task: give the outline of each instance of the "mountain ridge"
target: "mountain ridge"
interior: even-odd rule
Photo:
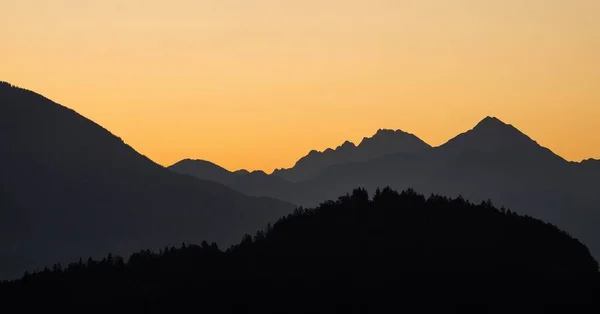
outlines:
[[[600,161],[589,160],[578,163],[569,162],[535,141],[515,127],[494,117],[486,117],[473,127],[439,146],[417,151],[393,153],[362,161],[345,161],[325,167],[305,180],[278,185],[279,190],[264,189],[256,192],[258,183],[252,184],[256,193],[261,193],[307,207],[315,206],[323,201],[344,193],[357,186],[372,190],[386,185],[396,189],[415,188],[426,193],[435,193],[451,197],[461,195],[476,201],[490,199],[517,212],[552,222],[583,240],[593,251],[596,257],[600,256],[600,235],[595,226],[600,225],[600,213],[596,210],[600,197],[595,190],[600,179]],[[302,195],[294,194],[289,191],[299,191]]]
[[[226,179],[207,178],[205,173],[190,175],[187,170],[169,171],[137,152],[120,138],[74,111],[33,92],[0,83],[0,169],[4,175],[0,178],[0,193],[3,210],[0,214],[0,257],[0,271],[32,263],[20,247],[31,247],[43,253],[46,247],[54,247],[64,242],[63,252],[79,252],[84,256],[91,250],[75,242],[88,241],[97,253],[110,249],[138,249],[154,243],[175,242],[182,238],[199,238],[232,243],[232,233],[254,228],[269,218],[292,209],[293,205],[312,206],[347,192],[357,186],[373,189],[386,185],[399,190],[411,187],[423,192],[451,196],[462,195],[476,201],[488,198],[517,212],[549,221],[581,239],[590,247],[596,256],[600,256],[600,234],[596,231],[600,218],[597,208],[600,198],[596,190],[600,174],[597,160],[590,159],[579,163],[567,162],[514,127],[492,117],[485,118],[473,128],[434,148],[408,133],[382,130],[376,138],[383,149],[370,159],[328,159],[303,180],[294,182],[259,171],[251,172],[240,170],[232,172],[208,161],[200,161],[203,167]],[[399,138],[415,141],[417,147],[399,145],[401,151],[387,150],[385,135],[392,135],[393,143]],[[327,154],[356,150],[357,146],[347,141]],[[140,232],[133,233],[125,228],[128,223],[136,225]],[[14,254],[8,252],[19,252],[21,261],[9,261]],[[230,226],[232,232],[216,228],[219,223]],[[81,223],[74,224],[62,221],[61,216]],[[78,239],[70,239],[69,234],[84,234]],[[103,235],[98,238],[90,237],[94,232]],[[324,154],[316,152],[308,155],[320,157]],[[13,244],[10,239],[21,239]]]
[[[361,142],[357,145],[350,141],[346,140],[334,149],[328,148],[322,151],[312,150],[306,155],[298,160],[292,168],[279,168],[274,170],[271,175],[279,176],[291,182],[298,182],[306,179],[314,175],[330,166],[341,163],[364,161],[389,154],[400,152],[418,151],[431,148],[431,146],[420,139],[413,134],[401,130],[379,129],[372,137],[364,137]]]

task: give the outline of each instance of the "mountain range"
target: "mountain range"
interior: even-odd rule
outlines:
[[[596,257],[600,257],[600,192],[600,160],[591,159],[580,162],[569,162],[539,144],[513,126],[492,117],[485,118],[473,128],[437,147],[432,147],[412,134],[397,130],[379,130],[372,137],[363,139],[358,145],[349,142],[322,152],[312,151],[289,169],[280,169],[270,174],[260,171],[229,171],[207,161],[186,159],[166,168],[141,155],[116,136],[87,118],[36,93],[0,82],[0,278],[14,277],[53,263],[102,256],[109,252],[124,255],[143,248],[154,249],[183,242],[199,242],[205,240],[225,247],[238,241],[241,234],[254,231],[290,212],[297,206],[312,207],[362,186],[373,192],[379,186],[401,190],[412,188],[423,194],[432,193],[454,197],[459,195],[476,202],[490,199],[497,205],[550,222],[582,241]]]
[[[174,173],[143,156],[105,129],[75,112],[33,92],[0,82],[0,278],[4,279],[22,275],[25,270],[33,270],[53,263],[102,256],[109,252],[128,254],[141,248],[158,248],[183,242],[215,241],[220,245],[229,245],[238,241],[244,232],[252,232],[294,209],[292,204],[267,197],[249,197],[222,184]]]
[[[184,160],[169,167],[173,171],[208,179],[222,183],[248,195],[259,196],[269,196],[307,207],[313,206],[347,192],[358,185],[369,190],[389,186],[396,189],[413,188],[422,193],[434,193],[451,197],[462,196],[474,201],[492,200],[494,204],[553,223],[583,241],[592,251],[596,257],[600,257],[600,165],[600,161],[592,159],[581,162],[569,162],[536,142],[513,126],[495,117],[486,117],[470,130],[458,135],[442,145],[434,148],[411,134],[402,131],[380,130],[373,136],[362,141],[358,146],[348,141],[336,148],[320,152],[313,151],[298,161],[293,168],[274,171],[271,175],[252,176],[245,171],[231,172],[206,161]],[[221,168],[219,175],[214,175],[213,168]]]

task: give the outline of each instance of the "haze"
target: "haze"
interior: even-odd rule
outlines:
[[[145,155],[166,166],[186,157],[208,159],[232,170],[241,168],[270,170],[289,165],[313,148],[322,149],[373,134],[379,128],[399,128],[415,134],[432,145],[440,145],[452,136],[471,127],[484,116],[493,115],[515,124],[524,132],[567,159],[576,160],[600,156],[600,21],[600,1],[503,0],[331,1],[246,1],[55,0],[22,0],[0,2],[0,35],[2,39],[0,79],[35,90],[103,125]]]

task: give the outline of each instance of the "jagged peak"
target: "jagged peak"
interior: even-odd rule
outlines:
[[[493,129],[505,128],[507,127],[512,128],[512,125],[508,124],[504,122],[498,118],[493,116],[487,116],[477,124],[474,128],[475,129],[488,129],[495,128]]]
[[[330,148],[326,148],[325,150],[321,151],[316,150],[312,150],[304,157],[303,158],[316,156],[327,153],[332,153],[339,150],[340,148],[344,149],[351,148],[355,148],[356,146],[353,142],[347,141],[345,141],[345,142],[335,148],[336,149]],[[274,172],[285,170],[285,168],[281,168],[279,169],[275,169]]]
[[[354,148],[357,146],[354,143],[347,140],[343,143],[343,144],[337,147],[336,150],[342,148]]]
[[[400,129],[388,129],[382,128],[378,129],[374,135],[370,137],[364,137],[358,146],[359,147],[364,144],[372,141],[386,138],[387,139],[394,137],[403,137],[401,138],[413,137],[413,138],[421,141],[428,146],[430,146],[418,138],[418,137],[411,133],[406,132]]]
[[[580,162],[582,164],[600,164],[600,159],[590,158],[586,159],[585,159]]]
[[[7,88],[22,91],[32,93],[44,98],[47,99],[47,98],[33,91],[10,83],[5,81],[0,81],[0,87],[5,88]],[[48,99],[50,101],[54,103],[54,102]]]
[[[396,134],[404,134],[405,132],[401,130],[397,129],[396,130],[392,129],[389,129],[381,128],[377,130],[373,136],[369,137],[364,137],[361,143],[361,145],[364,141],[381,137],[388,136]]]
[[[314,149],[310,151],[307,156],[316,155],[318,155],[320,152]]]
[[[250,173],[250,174],[255,175],[267,176],[267,173],[262,170],[255,170],[251,172]]]
[[[405,133],[401,130],[397,129],[389,129],[381,128],[383,129],[378,129],[374,136],[379,136],[388,134]]]
[[[495,137],[490,140],[497,140],[501,139],[508,140],[526,140],[536,142],[530,138],[518,129],[511,124],[506,123],[496,117],[488,116],[474,126],[470,131],[465,133],[477,134],[480,136],[490,136]]]

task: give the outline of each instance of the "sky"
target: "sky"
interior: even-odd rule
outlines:
[[[600,16],[599,0],[360,0],[164,0],[21,0],[0,2],[0,80],[35,91],[86,116],[111,131],[142,154],[165,166],[184,158],[207,159],[229,169],[270,170],[289,166],[312,149],[323,150],[349,140],[357,142],[381,128],[400,129],[415,134],[434,147],[469,129],[486,116],[497,116],[570,161],[600,157]]]

